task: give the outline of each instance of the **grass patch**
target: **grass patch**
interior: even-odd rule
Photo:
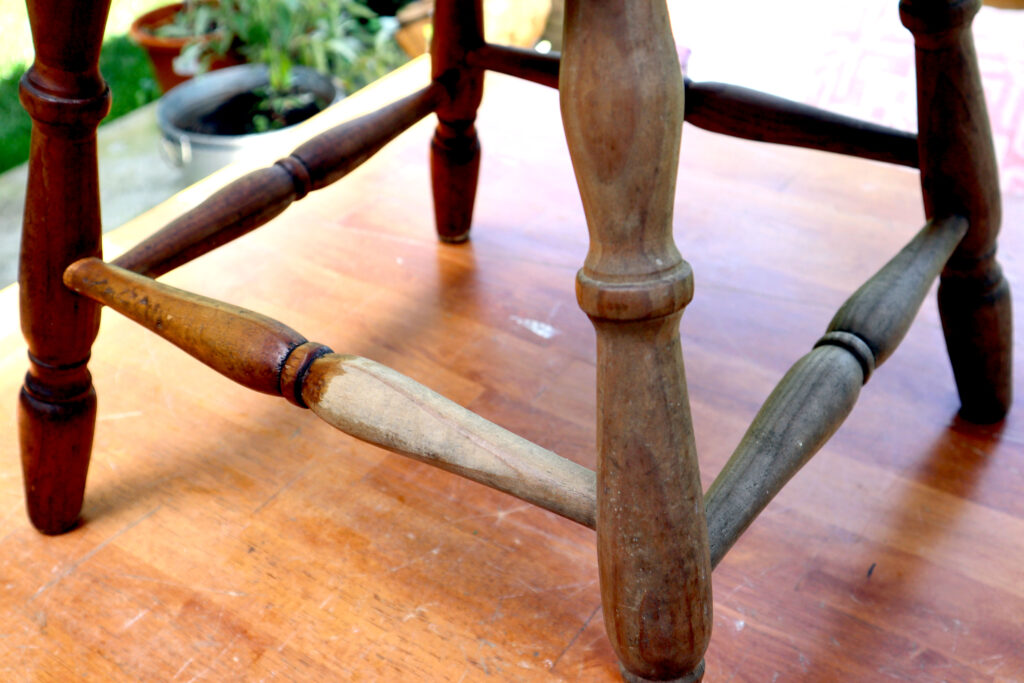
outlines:
[[[111,121],[159,97],[159,92],[147,56],[125,36],[116,36],[104,42],[100,56],[100,70],[110,87],[112,96],[111,113],[104,119],[104,123]],[[27,65],[17,65],[9,68],[0,80],[0,131],[4,131],[0,139],[0,173],[27,161],[31,129],[31,120],[20,104],[18,97],[18,83]]]
[[[24,162],[28,158],[29,140],[31,129],[31,120],[22,107],[18,98],[18,84],[23,68],[14,67],[0,79],[0,131],[4,131],[0,139],[0,172],[5,171]]]

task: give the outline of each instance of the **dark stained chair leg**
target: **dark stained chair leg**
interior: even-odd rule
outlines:
[[[110,0],[68,4],[50,0],[28,0],[37,60],[21,80],[21,101],[33,119],[29,174],[19,277],[22,328],[29,346],[30,366],[21,395],[18,418],[27,506],[31,522],[43,533],[57,534],[72,528],[79,519],[96,417],[96,397],[86,365],[99,325],[99,306],[63,287],[62,274],[67,265],[86,256],[99,256],[101,231],[96,156],[96,127],[109,110],[110,94],[96,67]]]
[[[683,85],[664,0],[613,0],[608,2],[566,1],[564,51],[559,83],[564,127],[590,231],[590,250],[577,279],[577,300],[593,322],[597,337],[598,396],[597,547],[605,625],[627,680],[700,681],[712,623],[711,572],[707,531],[678,331],[682,311],[692,296],[693,276],[672,240],[672,213],[684,102]]]
[[[902,0],[900,7],[902,22],[914,34],[917,71],[920,169],[926,212],[930,218],[962,214],[970,220],[968,233],[945,267],[939,286],[939,306],[949,353],[962,404],[961,416],[971,421],[986,423],[1001,420],[1007,412],[1012,398],[1012,317],[1010,291],[996,258],[996,240],[1002,218],[997,171],[989,123],[970,26],[982,0]]]
[[[466,65],[466,53],[483,45],[482,0],[438,0],[435,6],[433,24],[434,30],[431,52],[433,78],[443,80],[455,97],[437,110],[438,124],[431,145],[431,173],[437,233],[442,241],[457,243],[468,239],[472,218],[480,161],[480,145],[475,126],[476,113],[482,98],[484,70]]]

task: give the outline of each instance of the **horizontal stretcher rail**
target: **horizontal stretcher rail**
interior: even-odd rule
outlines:
[[[814,149],[918,168],[917,135],[896,130],[740,86],[711,82],[694,82],[686,79],[685,120],[693,125],[710,131],[746,139]]]
[[[510,494],[594,529],[596,525],[596,473],[499,427],[395,371],[365,358],[339,355],[265,316],[159,283],[91,257],[72,264],[65,273],[66,286],[131,318],[232,380],[254,390],[282,396],[299,406],[307,407],[341,431],[387,449],[433,465]],[[712,565],[716,566],[743,532],[785,484],[833,434],[851,410],[870,373],[890,356],[906,333],[929,288],[967,229],[966,219],[955,217],[928,223],[915,238],[842,306],[817,347],[795,364],[772,393],[705,497]]]
[[[743,532],[797,471],[826,443],[852,410],[861,388],[875,368],[890,356],[906,334],[930,287],[967,231],[967,219],[957,216],[929,222],[901,251],[847,300],[837,313],[819,343],[790,369],[767,399],[731,457],[706,494],[712,566],[717,565]]]
[[[436,82],[375,112],[341,124],[311,139],[271,166],[257,170],[231,183],[112,262],[128,270],[152,277],[157,277],[263,225],[282,212],[293,202],[342,178],[360,165],[401,133],[435,110],[448,97],[446,88],[441,82]]]
[[[435,466],[505,492],[594,529],[596,486],[595,473],[492,423],[393,370],[366,358],[336,354],[323,345],[311,342],[284,324],[254,312],[177,289],[91,257],[75,262],[65,271],[66,286],[125,315],[230,379],[256,391],[282,396],[297,405],[309,408],[332,426],[364,441]]]
[[[532,50],[489,44],[485,44],[467,53],[466,61],[469,66],[505,74],[557,89],[560,65],[560,57],[559,53],[542,54]]]
[[[740,86],[714,82],[697,82],[685,79],[685,121],[709,131],[746,139],[826,151],[916,168],[919,164],[916,134],[890,128]],[[544,55],[533,51],[490,44],[486,44],[467,53],[466,60],[468,65],[509,75],[558,89],[561,56],[556,53]]]

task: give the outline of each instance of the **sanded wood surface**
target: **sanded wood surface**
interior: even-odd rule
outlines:
[[[118,315],[106,314],[90,366],[99,395],[96,443],[80,529],[59,537],[41,537],[25,519],[13,408],[25,365],[14,289],[0,293],[0,680],[345,680],[620,680],[600,611],[594,532],[471,482],[347,438],[308,412],[239,387]],[[1024,678],[1024,465],[1024,408],[1015,404],[1002,426],[978,428],[955,419],[958,403],[934,303],[928,300],[901,346],[863,389],[857,407],[838,433],[777,497],[714,571],[714,633],[706,657],[706,681],[909,680],[1015,681]],[[261,229],[166,276],[166,282],[265,313],[317,340],[385,364],[552,451],[594,468],[594,330],[574,299],[574,277],[587,252],[587,234],[553,90],[493,75],[477,123],[484,146],[473,239],[465,245],[440,245],[433,231],[427,151],[435,122],[427,118],[342,181],[303,200]],[[912,238],[923,222],[916,173],[879,164],[747,142],[685,129],[675,211],[676,242],[694,270],[696,291],[680,327],[703,485],[708,487],[779,378],[817,340],[842,301]],[[197,187],[108,237],[105,252],[113,256],[210,193]],[[423,87],[430,67],[421,61],[344,104],[362,112]],[[1021,199],[1006,198],[1000,247],[1007,276],[1016,287],[1024,275]]]
[[[564,57],[558,79],[563,124],[589,231],[589,249],[576,280],[577,303],[593,322],[596,334],[597,550],[603,614],[607,633],[629,683],[651,680],[696,683],[701,680],[712,625],[711,568],[703,498],[679,335],[679,321],[693,294],[693,270],[681,257],[672,236],[676,173],[684,111],[683,83],[664,0],[607,3],[598,7],[576,0],[565,3]]]
[[[341,431],[375,445],[420,460],[519,497],[589,527],[595,527],[595,472],[561,457],[490,422],[386,366],[358,356],[337,354],[277,321],[250,310],[181,290],[92,257],[74,263],[64,272],[67,287],[126,316],[238,384],[263,393],[279,395],[313,412]]]

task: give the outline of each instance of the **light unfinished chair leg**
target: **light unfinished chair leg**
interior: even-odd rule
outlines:
[[[482,0],[438,0],[435,6],[431,52],[433,78],[447,84],[453,95],[451,101],[437,110],[438,123],[431,145],[430,162],[436,226],[441,241],[457,243],[469,239],[480,164],[480,145],[475,126],[476,113],[482,98],[484,69],[467,66],[467,54],[483,45],[483,27]]]
[[[707,532],[678,331],[681,312],[692,296],[692,273],[672,242],[672,210],[683,110],[683,87],[664,0],[597,2],[570,0],[566,3],[564,51],[559,84],[564,125],[590,231],[590,250],[577,279],[578,302],[594,323],[597,336],[598,426],[597,547],[605,625],[627,680],[700,681],[712,623],[711,576]]]
[[[1001,220],[1000,194],[992,139],[970,26],[982,0],[902,0],[900,7],[902,22],[914,34],[917,75],[920,167],[926,214],[937,219],[960,214],[969,220],[969,230],[940,277],[939,306],[949,353],[961,401],[961,417],[986,424],[1004,418],[1012,398],[1012,313],[1009,287],[996,260],[996,242]]]

